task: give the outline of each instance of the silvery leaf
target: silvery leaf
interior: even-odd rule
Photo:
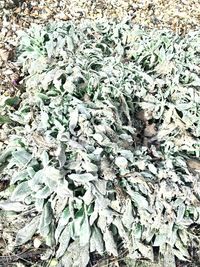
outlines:
[[[25,227],[19,230],[17,234],[15,243],[17,247],[18,246],[21,245],[25,243],[30,240],[35,233],[38,227],[39,217],[36,217],[32,219],[30,223],[25,225]]]
[[[85,173],[83,174],[72,174],[68,175],[69,178],[74,181],[83,183],[84,184],[86,182],[92,181],[97,179],[98,178],[90,173]]]
[[[28,206],[16,201],[7,201],[3,202],[0,202],[0,209],[7,211],[13,211],[17,212],[24,211],[28,208]]]
[[[24,201],[24,200],[27,196],[31,194],[31,188],[29,186],[27,181],[25,182],[23,182],[17,185],[12,194],[10,199],[13,201]]]
[[[106,251],[111,255],[116,256],[117,258],[118,254],[117,247],[115,242],[113,236],[112,232],[106,228],[105,231],[104,233],[103,231],[103,237],[105,244]]]
[[[103,254],[104,250],[104,245],[103,236],[100,230],[95,226],[94,226],[91,237],[90,242],[90,252],[94,252],[96,251],[101,255]]]
[[[90,224],[89,226],[88,216],[85,214],[82,224],[80,228],[80,246],[83,247],[87,244],[88,244],[90,239],[91,233]]]
[[[70,234],[71,230],[70,225],[66,225],[59,238],[59,247],[56,253],[56,257],[59,258],[64,254],[68,247],[70,239],[71,239],[71,235]]]
[[[32,155],[25,150],[23,149],[16,151],[12,153],[12,155],[14,158],[16,162],[16,163],[19,167],[23,167],[28,164],[31,160],[32,159]]]

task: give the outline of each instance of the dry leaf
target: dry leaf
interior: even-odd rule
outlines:
[[[190,171],[194,171],[200,173],[200,160],[194,159],[189,159],[188,161],[187,159],[187,163],[188,167],[192,170]]]
[[[136,114],[136,116],[138,119],[144,121],[142,122],[147,122],[147,121],[152,119],[153,118],[152,111],[148,110],[143,110],[139,112]]]
[[[151,123],[153,124],[149,124],[145,127],[144,132],[144,136],[147,137],[152,137],[156,135],[157,134],[156,125],[155,123]]]
[[[8,61],[10,57],[10,51],[6,49],[0,48],[0,58],[4,61]]]

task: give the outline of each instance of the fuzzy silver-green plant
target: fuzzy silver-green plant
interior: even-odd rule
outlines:
[[[11,176],[11,184],[17,185],[11,196],[10,209],[21,211],[33,204],[38,215],[16,235],[16,245],[20,245],[31,239],[34,234],[38,233],[45,238],[47,245],[56,247],[56,255],[66,267],[86,266],[89,261],[89,254],[93,252],[118,256],[118,245],[122,243],[128,257],[135,259],[142,258],[153,260],[153,247],[158,247],[161,254],[170,248],[173,254],[181,259],[186,260],[190,257],[187,248],[192,236],[189,230],[190,225],[200,223],[199,194],[197,189],[198,177],[188,171],[186,159],[192,156],[198,156],[198,139],[200,134],[199,109],[199,32],[191,33],[184,37],[177,36],[169,31],[155,31],[147,32],[125,21],[119,24],[104,21],[96,22],[85,21],[81,26],[70,23],[55,23],[45,26],[34,25],[26,32],[20,33],[18,60],[24,74],[24,91],[19,97],[20,101],[17,109],[9,109],[5,102],[1,109],[7,113],[9,127],[14,128],[9,137],[9,146],[2,153],[0,160],[2,172]],[[136,115],[142,109],[152,115],[149,119],[143,118],[138,119]],[[145,127],[146,133],[138,143],[138,125]],[[153,122],[157,128],[152,131],[149,127]]]

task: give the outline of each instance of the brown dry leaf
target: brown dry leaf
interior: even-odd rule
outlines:
[[[6,49],[2,48],[0,48],[0,59],[2,59],[4,61],[8,61],[10,57],[10,51]]]
[[[139,111],[136,115],[136,116],[138,119],[143,121],[144,122],[145,122],[153,118],[152,113],[152,111],[148,110],[143,110]]]
[[[5,190],[9,185],[10,181],[9,183],[9,180],[4,180],[0,181],[0,192]]]
[[[187,159],[187,164],[189,168],[193,171],[198,172],[200,173],[200,160],[194,159],[189,159],[188,161]]]
[[[147,125],[144,130],[144,136],[147,137],[152,137],[156,135],[157,133],[156,124],[154,123],[150,124],[147,124]]]
[[[53,17],[56,19],[63,20],[68,20],[71,18],[63,12],[61,12],[57,14]]]

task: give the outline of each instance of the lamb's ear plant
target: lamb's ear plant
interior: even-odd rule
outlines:
[[[190,260],[188,249],[193,238],[190,225],[200,225],[199,190],[199,177],[188,170],[187,159],[199,156],[200,116],[199,67],[200,63],[199,32],[190,33],[184,37],[177,36],[172,32],[163,30],[146,31],[126,21],[119,24],[104,21],[96,22],[86,21],[80,25],[59,22],[44,26],[33,25],[28,31],[19,33],[18,63],[22,65],[24,90],[20,96],[18,106],[14,109],[9,107],[7,97],[1,108],[5,125],[4,130],[11,131],[7,148],[1,154],[0,161],[2,174],[10,175],[11,183],[16,186],[9,200],[16,205],[34,206],[38,214],[16,235],[16,245],[23,245],[37,233],[43,237],[47,245],[56,249],[55,255],[65,267],[87,266],[92,252],[102,255],[109,254],[117,257],[121,250],[127,250],[127,257],[134,259],[146,258],[150,260],[154,259],[154,247],[158,248],[161,256],[168,250],[181,260]],[[139,116],[142,110],[150,116]]]

